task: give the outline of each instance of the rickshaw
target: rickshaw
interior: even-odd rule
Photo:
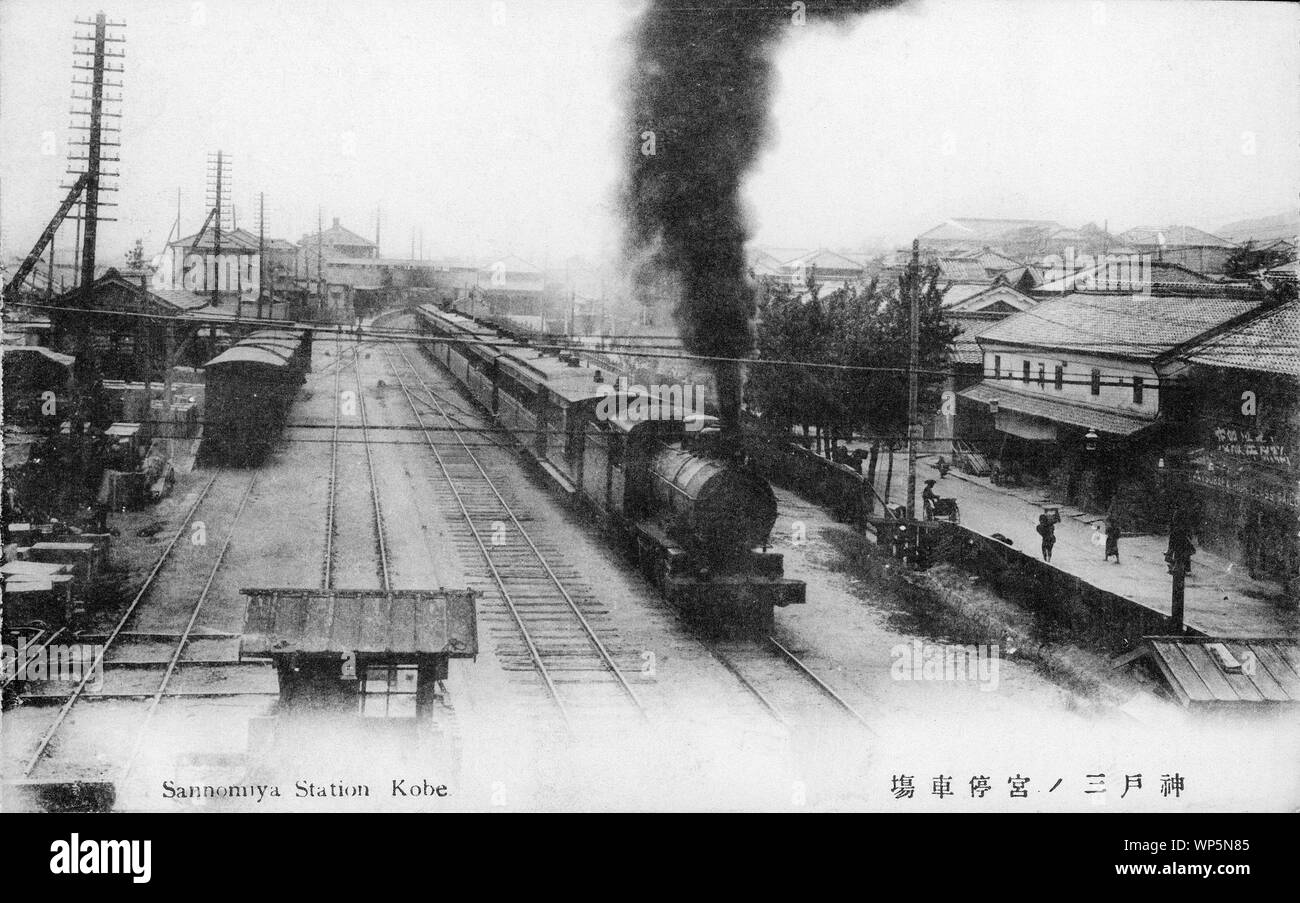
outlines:
[[[960,523],[960,510],[956,499],[949,497],[938,497],[932,502],[929,520],[945,520],[955,524]]]

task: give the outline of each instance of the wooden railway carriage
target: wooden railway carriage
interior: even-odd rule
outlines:
[[[201,453],[206,460],[240,466],[257,463],[264,456],[279,434],[286,414],[304,378],[310,363],[310,341],[305,331],[285,330],[259,330],[249,335],[205,364],[206,384],[206,403],[204,435]]]
[[[632,416],[629,392],[615,388],[624,374],[590,364],[569,353],[548,353],[457,313],[426,306],[419,309],[421,330],[432,339],[425,351],[446,367],[515,439],[560,491],[590,507],[669,599],[695,621],[720,632],[762,632],[772,628],[772,607],[804,602],[805,584],[783,577],[783,557],[764,550],[777,514],[772,488],[752,470],[714,452],[716,431],[686,432],[688,413],[678,405],[659,402],[655,418]]]

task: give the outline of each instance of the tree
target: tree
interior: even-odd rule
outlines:
[[[1248,241],[1227,257],[1224,271],[1227,276],[1235,278],[1249,278],[1258,272],[1282,265],[1290,260],[1290,255],[1285,251],[1276,247],[1257,248],[1253,241]]]
[[[139,271],[145,268],[143,245],[142,239],[137,239],[133,248],[126,255],[126,264],[129,269]]]
[[[910,325],[906,277],[882,288],[875,280],[863,287],[848,286],[818,298],[815,284],[807,295],[800,296],[787,289],[774,288],[767,292],[760,307],[757,335],[758,359],[834,364],[857,368],[850,370],[754,363],[751,367],[746,395],[749,405],[782,432],[799,425],[807,438],[811,427],[818,427],[818,450],[828,455],[834,442],[864,431],[872,437],[874,453],[883,440],[890,449],[906,432]],[[938,267],[928,267],[919,274],[919,402],[922,410],[937,407],[949,345],[959,330],[943,318]]]

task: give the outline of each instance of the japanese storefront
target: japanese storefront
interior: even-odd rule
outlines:
[[[1257,577],[1294,585],[1300,565],[1300,475],[1295,466],[1295,450],[1261,431],[1219,426],[1207,432],[1205,447],[1190,459],[1189,481],[1198,494],[1201,512],[1201,540],[1206,547],[1225,555]]]

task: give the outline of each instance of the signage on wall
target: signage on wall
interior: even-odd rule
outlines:
[[[1266,441],[1266,434],[1261,431],[1218,427],[1213,432],[1215,443],[1213,449],[1220,454],[1266,464],[1293,467],[1294,450],[1291,446],[1280,443]]]

